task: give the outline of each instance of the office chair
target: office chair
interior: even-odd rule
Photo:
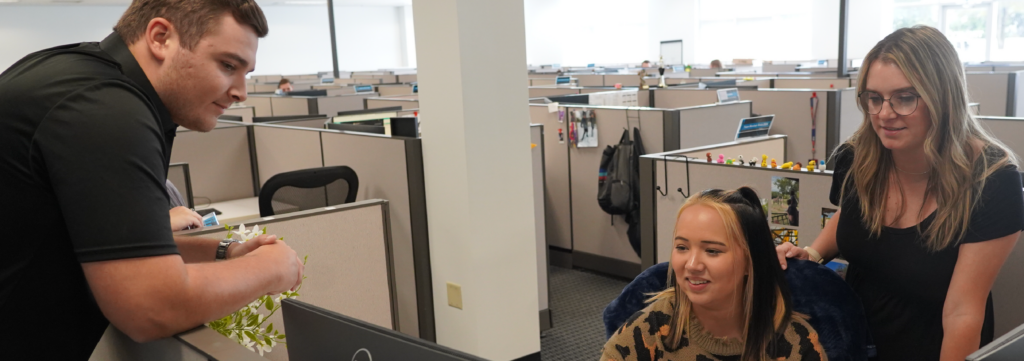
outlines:
[[[359,184],[357,175],[352,169],[346,166],[333,166],[329,167],[312,168],[276,174],[267,181],[260,190],[259,199],[260,217],[355,202]]]
[[[864,360],[875,356],[875,349],[868,330],[866,317],[857,295],[836,273],[824,266],[808,261],[789,259],[785,276],[790,288],[793,311],[809,316],[808,322],[818,334],[819,340],[830,361],[843,360]],[[644,271],[625,287],[621,294],[606,307],[603,313],[606,335],[609,339],[625,322],[630,316],[646,307],[645,300],[653,293],[665,290],[669,265],[666,261],[653,266]]]

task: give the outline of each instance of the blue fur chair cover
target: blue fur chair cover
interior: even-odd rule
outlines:
[[[818,333],[820,342],[827,354],[830,361],[853,360],[867,360],[869,351],[869,338],[866,319],[859,299],[852,289],[835,272],[824,266],[808,261],[789,259],[786,277],[790,287],[794,311],[810,316],[809,322]],[[645,307],[645,301],[649,293],[658,292],[665,289],[668,271],[668,263],[660,263],[645,270],[626,286],[620,295],[605,308],[603,316],[607,339],[631,316]]]

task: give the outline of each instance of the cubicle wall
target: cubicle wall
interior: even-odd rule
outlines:
[[[977,118],[984,128],[1004,144],[1019,157],[1024,158],[1024,118],[1015,117],[995,117],[986,116]]]
[[[244,103],[247,106],[252,106],[254,110],[254,116],[258,117],[267,116],[273,116],[273,113],[271,103],[271,95],[258,95],[250,94]]]
[[[679,147],[688,148],[731,141],[735,139],[741,119],[749,117],[752,109],[752,104],[749,100],[726,104],[710,104],[684,108],[679,109]]]
[[[716,103],[718,99],[716,91],[712,90],[702,90],[690,88],[666,88],[652,90],[653,94],[654,102],[651,106],[662,108],[682,108]]]
[[[848,78],[833,79],[821,78],[779,78],[773,80],[773,88],[778,89],[840,89],[844,88],[855,87],[857,84],[851,84],[851,80]]]
[[[252,119],[255,115],[255,108],[252,106],[232,106],[224,111],[224,115],[233,115],[242,117],[242,123],[252,123]]]
[[[787,177],[800,179],[800,225],[794,228],[799,231],[798,242],[800,247],[811,245],[821,231],[821,208],[835,209],[828,199],[832,180],[832,171],[813,172],[771,169],[766,168],[708,163],[701,159],[692,159],[687,162],[673,154],[652,154],[642,157],[640,162],[641,184],[641,232],[643,243],[642,268],[670,260],[673,227],[678,210],[687,199],[675,189],[680,188],[689,195],[711,188],[730,189],[746,186],[753,188],[761,198],[770,199],[772,177]],[[1019,285],[1019,280],[1024,277],[1024,248],[1018,245],[1010,255],[993,287],[995,322],[995,336],[999,337],[1024,322],[1024,310],[1018,306],[1024,301],[1024,290]],[[664,196],[656,190],[658,186],[669,192]]]
[[[389,98],[367,98],[364,102],[364,109],[372,109],[399,106],[404,110],[411,109],[415,109],[419,108],[418,99]]]
[[[189,163],[194,198],[197,207],[209,203],[254,197],[257,191],[253,177],[253,167],[254,155],[250,146],[250,126],[237,122],[219,121],[217,128],[205,133],[179,128],[174,142],[170,163]]]
[[[415,336],[432,340],[434,336],[433,311],[430,283],[429,255],[426,230],[425,199],[422,172],[422,159],[419,140],[410,138],[394,138],[371,134],[258,123],[253,125],[253,130],[257,159],[257,172],[261,185],[274,174],[301,169],[325,166],[346,165],[355,171],[360,181],[357,200],[378,198],[387,199],[391,205],[391,230],[394,241],[394,257],[400,331]]]
[[[528,90],[529,94],[529,98],[538,98],[552,96],[556,96],[572,94],[580,94],[580,88],[572,88],[564,87],[566,88],[556,87],[529,87]]]
[[[1024,116],[1024,71],[1017,71],[1013,72],[972,72],[966,74],[970,102],[980,103],[980,115],[1020,117]]]
[[[531,124],[530,128],[531,142],[532,172],[534,195],[535,222],[538,280],[538,297],[540,328],[542,332],[552,327],[552,316],[549,308],[548,257],[548,249],[545,234],[545,188],[544,181],[545,177],[544,156],[545,146],[543,136],[545,126],[538,124]]]
[[[268,232],[287,238],[288,245],[301,256],[308,256],[300,299],[305,302],[386,328],[397,329],[395,270],[391,255],[393,247],[389,224],[389,202],[376,199],[349,204],[251,220],[251,224],[266,225]],[[171,338],[140,344],[130,340],[122,332],[110,327],[92,355],[91,360],[208,360],[249,360],[286,359],[286,349],[282,344],[264,358],[206,327],[199,327]],[[222,227],[209,227],[177,234],[221,238],[226,231]],[[287,334],[281,313],[275,313],[268,321],[283,333]]]
[[[254,112],[256,117],[322,114],[328,115],[335,114],[340,111],[359,110],[364,109],[364,103],[365,99],[377,97],[378,93],[374,92],[370,93],[346,94],[337,95],[331,94],[332,90],[328,90],[328,96],[279,96],[271,94],[265,95],[253,95],[248,97],[245,104],[254,108]]]
[[[393,84],[389,85],[381,85],[377,87],[377,91],[380,96],[391,96],[406,95],[410,95],[414,94],[413,90],[413,86],[410,84]]]
[[[677,152],[672,152],[678,156],[686,156],[701,159],[707,159],[707,153],[711,153],[711,157],[713,161],[717,161],[719,155],[723,155],[728,159],[735,159],[742,155],[747,162],[757,159],[759,161],[761,154],[766,155],[770,158],[776,158],[783,162],[777,162],[780,164],[785,162],[785,158],[787,135],[772,135],[767,137],[752,140],[740,141],[733,141],[692,148],[681,149]]]
[[[739,90],[740,99],[753,101],[753,113],[763,115],[773,114],[776,116],[770,134],[787,134],[789,145],[786,159],[804,163],[811,158],[826,159],[837,146],[863,122],[862,114],[857,106],[855,88],[819,90],[787,89]],[[711,102],[717,101],[716,90],[677,89],[655,89],[655,107],[677,107],[681,104],[693,104],[697,97],[715,98]],[[811,128],[810,99],[813,94],[817,94],[818,104],[816,115],[816,133],[815,152],[812,153],[812,135]]]
[[[397,75],[397,81],[400,83],[410,83],[417,82],[418,78],[417,79],[417,74],[403,74],[401,75]]]

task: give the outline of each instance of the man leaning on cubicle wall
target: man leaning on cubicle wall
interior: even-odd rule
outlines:
[[[134,0],[106,40],[58,47],[30,54],[0,75],[0,197],[3,201],[0,225],[5,231],[0,258],[0,337],[5,345],[0,358],[18,360],[88,360],[109,322],[138,342],[167,337],[231,313],[260,296],[294,289],[302,278],[303,267],[294,250],[271,235],[241,244],[194,237],[173,237],[168,220],[168,199],[163,186],[177,126],[208,132],[230,103],[246,100],[245,75],[253,70],[258,38],[268,34],[266,19],[254,0]]]

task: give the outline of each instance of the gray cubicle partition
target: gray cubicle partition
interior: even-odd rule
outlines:
[[[851,83],[851,79],[847,78],[832,79],[824,78],[815,78],[807,77],[805,78],[778,78],[773,80],[772,88],[779,89],[840,89],[845,88],[854,87],[857,85]]]
[[[842,143],[863,121],[863,116],[858,107],[855,88],[814,90],[806,89],[777,89],[739,90],[740,99],[753,101],[753,113],[763,115],[776,114],[771,131],[772,134],[787,134],[789,145],[786,159],[805,163],[810,158],[827,159],[835,147]],[[660,108],[685,106],[713,96],[717,101],[717,95],[714,89],[703,90],[669,88],[654,90],[655,106]],[[817,93],[818,103],[816,114],[816,132],[815,152],[812,153],[812,119],[810,111],[810,97]]]
[[[255,153],[250,146],[251,132],[250,124],[228,121],[218,121],[217,127],[208,133],[200,132],[179,128],[172,151],[170,163],[189,163],[193,194],[197,206],[217,202],[252,197],[256,196],[258,191],[253,172]]]
[[[336,95],[331,94],[330,89],[327,96],[280,96],[272,94],[254,94],[249,96],[245,104],[254,107],[255,117],[272,116],[305,115],[318,114],[336,114],[340,111],[357,110],[364,109],[364,100],[370,98],[377,97],[379,93],[355,93]]]
[[[413,73],[415,74],[405,74],[397,75],[397,81],[400,83],[404,83],[408,84],[409,83],[417,82],[418,79],[417,74]]]
[[[1024,118],[1018,117],[999,117],[983,116],[977,118],[984,128],[1004,144],[1019,157],[1024,157]]]
[[[233,115],[242,117],[242,123],[251,123],[252,119],[255,115],[255,109],[253,106],[237,105],[229,108],[224,111],[224,115]]]
[[[543,137],[544,126],[540,124],[531,124],[530,129],[531,140],[532,174],[534,194],[534,203],[536,231],[538,282],[538,296],[540,331],[545,331],[551,328],[553,324],[553,320],[549,306],[550,286],[548,280],[548,267],[549,263],[545,224],[545,181],[544,150],[545,146]]]
[[[699,158],[686,161],[675,152],[641,156],[640,169],[641,234],[643,245],[642,268],[669,260],[672,240],[671,234],[678,210],[687,198],[675,189],[680,188],[689,195],[711,188],[732,189],[742,186],[750,186],[763,198],[770,198],[771,179],[776,176],[800,179],[800,193],[801,223],[795,228],[799,231],[798,242],[801,247],[811,245],[821,231],[821,208],[837,209],[828,199],[832,180],[832,171],[811,172],[709,163]],[[1019,284],[1024,275],[1024,247],[1017,246],[1009,257],[992,288],[995,316],[995,336],[998,337],[1024,322],[1024,310],[1018,306],[1024,301],[1024,291]],[[655,187],[668,192],[663,196]]]
[[[787,160],[783,157],[786,153],[787,135],[771,135],[764,137],[751,140],[737,141],[732,141],[691,148],[682,149],[672,153],[679,156],[686,156],[706,160],[707,153],[710,153],[713,160],[717,161],[719,155],[723,155],[728,159],[736,159],[740,156],[744,157],[745,161],[760,159],[760,155],[767,155],[769,159],[777,158],[779,164],[783,163]]]
[[[411,96],[403,96],[383,98],[384,97],[376,97],[366,98],[364,101],[364,109],[372,109],[399,106],[404,110],[411,109],[415,109],[419,108],[418,97],[416,94]]]
[[[389,201],[373,199],[348,204],[249,220],[248,225],[266,226],[268,232],[287,238],[288,245],[301,256],[308,256],[300,300],[367,322],[390,329],[399,329],[396,290],[396,266],[391,258],[394,248],[390,225]],[[111,326],[92,355],[91,360],[206,360],[208,356],[216,360],[256,360],[277,359],[288,352],[282,343],[264,358],[205,326],[166,339],[142,344],[133,342]],[[208,227],[176,234],[220,238],[226,233],[223,227]],[[277,313],[268,318],[275,328],[287,334],[281,313]]]
[[[420,139],[392,137],[371,134],[258,123],[253,125],[254,140],[257,157],[257,174],[261,184],[275,174],[300,169],[324,166],[345,165],[351,167],[359,177],[360,183],[357,200],[376,198],[387,199],[391,205],[391,229],[395,246],[394,250],[400,331],[429,340],[434,340],[432,292],[430,282],[429,247],[427,243],[425,193],[423,183]]]
[[[1024,71],[1015,71],[1011,72],[968,72],[966,76],[970,101],[980,103],[980,114],[988,116],[999,116],[1024,117]]]
[[[413,85],[409,84],[389,84],[385,85],[380,85],[376,87],[377,91],[379,95],[384,97],[389,96],[410,95],[414,94],[413,90]]]
[[[528,88],[529,98],[538,98],[552,96],[556,96],[572,94],[580,94],[580,89],[578,88],[563,87],[547,86],[532,86]]]

